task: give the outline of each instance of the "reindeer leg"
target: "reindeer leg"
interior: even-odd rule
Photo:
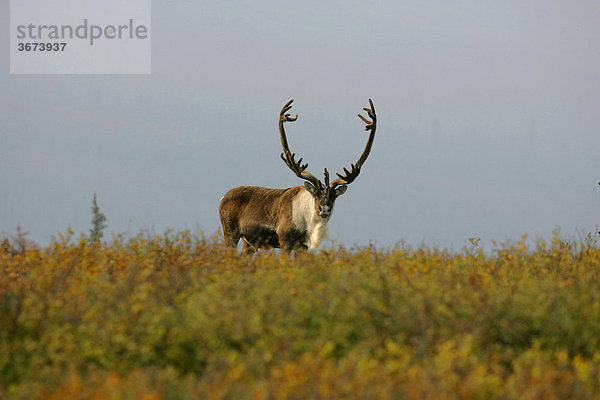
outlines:
[[[240,235],[239,230],[234,230],[226,229],[225,225],[223,225],[223,232],[225,244],[229,247],[236,248],[238,244],[240,237]]]
[[[241,236],[243,244],[242,253],[242,254],[247,255],[251,255],[255,253],[258,250],[256,246],[252,245],[244,236]]]

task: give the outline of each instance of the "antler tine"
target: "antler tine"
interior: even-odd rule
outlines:
[[[335,175],[339,176],[328,185],[333,188],[339,185],[352,183],[360,173],[360,169],[368,157],[369,156],[375,135],[377,119],[375,109],[372,100],[369,99],[370,108],[363,108],[371,119],[370,121],[359,113],[358,116],[366,125],[365,130],[370,132],[368,140],[364,150],[359,159],[355,164],[351,164],[351,168],[350,171],[343,167],[344,175],[337,173]]]
[[[324,168],[325,184],[325,186],[329,186],[329,173],[327,169],[328,168]]]
[[[297,115],[294,117],[290,117],[290,114],[286,114],[286,112],[290,110],[292,108],[291,104],[294,100],[292,99],[286,103],[282,109],[279,115],[283,117],[285,121],[289,121],[291,122],[295,121],[298,117],[298,115]]]
[[[308,166],[308,164],[301,165],[303,158],[301,158],[297,161],[294,160],[295,154],[296,153],[291,154],[287,153],[285,153],[285,157],[283,152],[280,156],[281,158],[291,170],[297,174],[298,174],[302,173]]]
[[[284,153],[281,154],[281,158],[290,169],[299,177],[310,182],[318,189],[323,189],[324,187],[320,180],[306,170],[308,163],[301,165],[302,157],[297,161],[294,160],[295,154],[290,151],[284,128],[284,122],[292,122],[297,120],[298,116],[292,117],[287,113],[292,107],[293,98],[292,100],[288,101],[280,111],[279,126],[280,137]]]

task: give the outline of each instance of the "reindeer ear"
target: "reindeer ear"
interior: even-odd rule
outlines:
[[[336,188],[335,191],[336,196],[339,196],[345,193],[348,187],[346,186],[348,185],[341,185]]]
[[[309,182],[304,182],[304,185],[307,190],[312,194],[315,194],[316,190],[315,186],[313,185]]]

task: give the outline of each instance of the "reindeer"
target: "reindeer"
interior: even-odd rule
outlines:
[[[297,249],[316,249],[328,234],[327,224],[333,211],[335,200],[347,191],[347,185],[353,182],[357,177],[370,152],[374,140],[376,128],[376,113],[370,98],[370,108],[364,108],[371,120],[357,114],[366,125],[365,130],[370,132],[365,149],[356,163],[351,165],[350,171],[343,167],[344,175],[335,173],[339,177],[330,182],[328,170],[324,168],[324,183],[307,171],[308,163],[301,165],[302,159],[295,161],[295,153],[290,152],[283,123],[296,121],[298,115],[292,118],[288,112],[291,108],[293,100],[288,101],[281,110],[279,120],[279,130],[283,151],[281,158],[294,174],[305,181],[303,186],[297,186],[285,189],[276,189],[252,186],[241,186],[230,190],[220,201],[219,212],[225,241],[228,246],[237,247],[240,237],[243,241],[243,254],[253,253],[260,248],[281,248],[285,253]]]

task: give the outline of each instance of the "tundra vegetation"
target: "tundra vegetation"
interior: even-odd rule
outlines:
[[[91,242],[68,231],[42,247],[28,240],[21,230],[16,238],[0,237],[0,398],[15,399],[349,399],[600,399],[600,248],[595,233],[571,241],[557,233],[548,240],[525,239],[491,244],[488,250],[475,238],[460,251],[425,246],[413,247],[401,244],[392,249],[340,246],[317,252],[299,252],[293,257],[268,251],[247,257],[224,245],[221,237],[186,232],[142,233],[128,239],[116,234],[109,240]]]

